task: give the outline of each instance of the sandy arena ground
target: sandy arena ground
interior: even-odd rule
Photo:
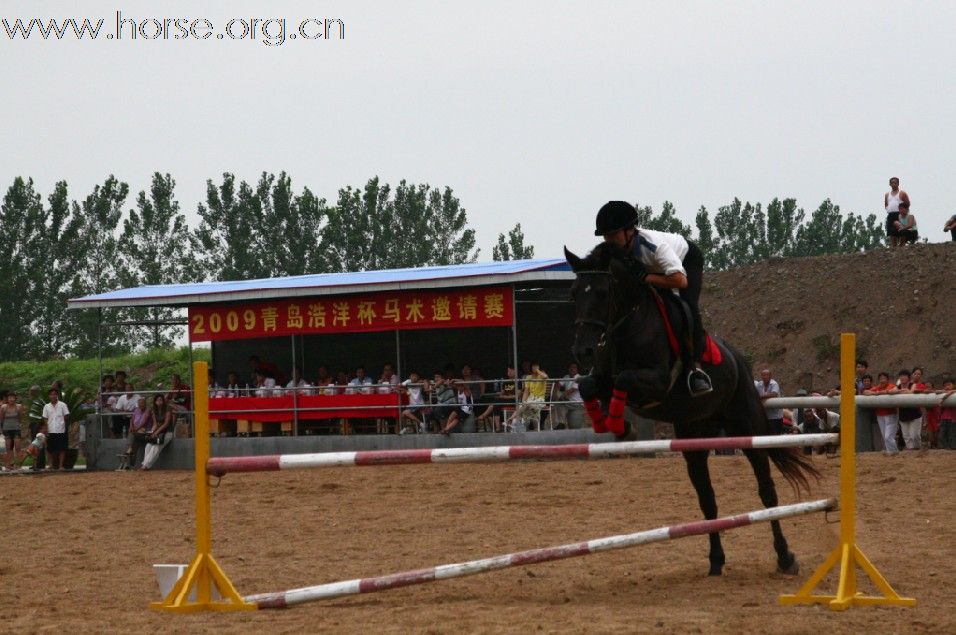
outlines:
[[[194,549],[192,474],[187,472],[105,473],[5,477],[0,480],[0,532],[5,536],[8,556],[0,567],[1,632],[62,631],[145,633],[472,632],[831,633],[956,633],[953,585],[956,580],[956,452],[935,451],[892,459],[870,454],[859,458],[859,545],[900,593],[918,598],[916,609],[864,607],[837,614],[823,607],[780,607],[776,596],[796,591],[835,544],[839,525],[826,523],[823,514],[784,520],[785,532],[803,567],[797,578],[777,574],[768,524],[757,525],[724,533],[728,562],[723,578],[706,577],[706,537],[693,537],[631,549],[274,611],[173,616],[148,610],[147,603],[160,598],[151,563],[189,561]],[[660,458],[533,464],[395,466],[227,476],[213,496],[214,554],[243,595],[478,558],[700,519],[696,501],[679,455]],[[760,508],[754,480],[744,457],[715,457],[710,460],[722,516]],[[817,459],[826,478],[807,499],[824,498],[837,492],[838,459]],[[793,494],[777,474],[782,503],[795,501]]]

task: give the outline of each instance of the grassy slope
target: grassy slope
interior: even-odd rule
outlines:
[[[49,386],[55,379],[61,379],[67,387],[81,387],[92,392],[98,388],[99,360],[95,359],[66,359],[43,362],[0,362],[0,391],[11,389],[24,393],[34,384],[44,387]],[[137,388],[168,387],[171,374],[179,373],[185,381],[188,377],[189,350],[185,347],[179,349],[153,350],[140,354],[109,358],[103,358],[103,373],[113,373],[118,370],[124,370]],[[210,349],[193,349],[194,361],[210,361]]]

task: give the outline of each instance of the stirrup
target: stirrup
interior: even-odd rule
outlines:
[[[713,388],[711,379],[705,371],[695,368],[688,373],[687,378],[687,384],[688,390],[692,398],[699,397],[713,392]],[[708,385],[707,389],[695,391],[692,385],[692,380],[695,376],[697,375],[705,379]]]

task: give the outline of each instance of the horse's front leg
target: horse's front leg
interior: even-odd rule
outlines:
[[[624,413],[627,406],[629,394],[635,394],[638,387],[638,378],[635,372],[630,370],[623,370],[615,379],[608,408],[605,424],[606,430],[616,435],[619,440],[631,440],[635,437],[634,432],[624,418]]]
[[[709,451],[696,451],[692,452],[683,452],[688,474],[697,494],[699,505],[704,515],[705,519],[710,520],[717,518],[718,510],[707,463]],[[720,536],[718,532],[709,533],[710,548],[709,557],[710,564],[709,575],[714,576],[720,576],[725,562],[725,555],[722,548]]]

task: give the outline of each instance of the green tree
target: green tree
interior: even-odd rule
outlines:
[[[39,286],[35,267],[39,259],[43,257],[45,212],[40,194],[35,190],[33,180],[16,177],[6,193],[0,211],[0,225],[3,229],[3,237],[0,241],[0,277],[4,282],[4,291],[0,296],[0,360],[9,361],[27,359],[30,354],[30,330],[33,317],[36,313],[33,291]]]
[[[714,235],[713,226],[710,220],[708,211],[705,206],[701,206],[698,211],[695,217],[695,224],[697,231],[695,241],[703,254],[705,261],[705,266],[709,269],[716,269],[714,261],[714,251],[716,242]]]
[[[639,218],[638,227],[643,227],[648,229],[678,234],[690,240],[691,236],[691,227],[685,224],[677,217],[676,210],[671,202],[665,200],[660,214],[655,216],[650,207],[646,208],[646,212],[643,209],[638,216],[643,218],[646,214],[646,219],[641,223]]]
[[[534,248],[532,245],[524,246],[524,235],[521,229],[521,224],[517,223],[514,228],[509,231],[507,237],[503,234],[499,234],[497,243],[493,248],[493,260],[498,261],[503,261],[525,259],[529,259],[534,257]]]
[[[791,198],[784,199],[774,198],[767,207],[767,256],[787,256],[792,249],[797,229],[803,222],[804,214],[803,210],[797,208],[795,199]]]
[[[169,174],[163,175],[157,172],[153,176],[149,194],[142,190],[137,197],[135,209],[131,209],[124,225],[119,248],[122,267],[119,278],[124,286],[158,285],[191,282],[200,278],[194,252],[196,245],[175,197],[175,182]],[[162,348],[174,343],[174,330],[170,325],[152,324],[144,333],[137,327],[133,327],[137,347]],[[176,316],[174,310],[161,307],[131,308],[127,313],[133,321],[166,322]]]
[[[826,199],[813,213],[809,221],[797,229],[792,255],[799,256],[814,256],[841,252],[846,240],[844,233],[844,223],[839,206],[833,204],[830,199]]]

